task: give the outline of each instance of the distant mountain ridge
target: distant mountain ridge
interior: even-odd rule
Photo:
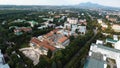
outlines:
[[[114,9],[112,8],[117,8],[118,9],[119,8],[120,10],[120,7],[117,7],[105,6],[95,3],[88,2],[82,3],[81,3],[75,6],[79,7],[90,8],[104,8],[102,9],[106,8],[110,9],[110,8]]]
[[[83,6],[90,7],[105,7],[96,3],[87,2],[85,3],[80,3],[79,6]]]
[[[41,9],[39,8],[46,9],[51,9],[49,8],[53,9],[57,7],[58,8],[78,8],[91,9],[89,8],[94,9],[92,8],[99,9],[110,9],[111,11],[111,9],[115,10],[119,10],[120,12],[120,6],[119,8],[117,7],[104,6],[96,3],[86,2],[85,3],[81,3],[76,5],[59,5],[61,6],[53,5],[0,5],[0,10],[4,10],[5,8],[5,10],[9,9],[13,10],[13,8],[18,9],[22,9],[23,7],[25,11],[26,10],[29,9],[27,10],[31,9],[29,10],[34,9],[38,9],[36,8]],[[26,9],[25,10],[25,8],[26,8]]]

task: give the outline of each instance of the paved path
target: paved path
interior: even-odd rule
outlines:
[[[72,60],[73,60],[80,55],[79,53],[81,52],[81,48],[71,59],[67,64],[65,64],[63,68],[67,68],[67,67],[71,62],[72,64]],[[87,41],[85,45],[88,43],[90,43],[96,36],[98,32],[97,30],[93,30],[94,32],[94,36],[88,41]]]

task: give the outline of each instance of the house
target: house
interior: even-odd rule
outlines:
[[[100,25],[102,26],[102,30],[106,30],[104,29],[108,28],[108,25],[101,20],[103,19],[99,19],[97,20]]]
[[[102,40],[98,40],[97,39],[96,44],[101,44],[102,46],[103,42]]]
[[[18,27],[14,29],[14,32],[16,35],[20,35],[23,34],[23,32],[31,32],[32,31],[32,28],[31,27]],[[22,31],[23,31],[23,32]]]
[[[64,29],[71,29],[71,24],[69,23],[64,23]]]
[[[54,28],[58,29],[62,29],[65,28],[61,25]]]
[[[60,15],[56,15],[56,16],[53,17],[55,18],[60,18],[61,16]]]
[[[46,52],[46,50],[56,51],[55,50],[57,49],[55,47],[51,45],[49,41],[45,40],[42,40],[42,41],[35,37],[33,37],[30,42],[31,44],[30,45],[34,46],[38,46],[39,48]],[[47,53],[42,53],[45,54]]]
[[[78,32],[82,33],[80,34],[85,34],[86,32],[86,26],[78,26]]]
[[[27,20],[23,19],[18,19],[13,22],[15,22],[22,23],[20,22],[25,22]]]
[[[0,68],[10,68],[8,64],[5,63],[4,57],[2,53],[1,54],[1,49],[0,52]]]
[[[43,25],[37,28],[40,29],[47,28],[47,26]]]
[[[71,32],[72,31],[66,30],[60,30],[57,32],[63,35],[68,36],[68,37],[72,35]]]
[[[43,18],[43,20],[48,21],[49,21],[53,22],[54,18]]]
[[[103,23],[102,19],[99,19],[97,20],[99,24],[102,24]]]
[[[107,29],[108,27],[108,25],[104,23],[101,23],[102,29],[103,30]]]
[[[108,20],[112,22],[116,22],[117,20],[117,18],[108,18]]]
[[[86,19],[80,19],[78,22],[78,24],[83,25],[81,24],[87,25]]]
[[[115,32],[120,32],[120,25],[116,24],[114,24],[113,23],[112,28]]]
[[[46,27],[52,27],[53,26],[54,28],[55,24],[49,23],[49,21],[47,21],[43,23]]]
[[[84,68],[106,68],[107,66],[107,64],[106,59],[109,58],[114,59],[116,63],[117,68],[119,68],[120,66],[120,50],[112,48],[107,47],[102,45],[96,44],[92,43],[94,44],[91,44],[90,50],[89,53],[89,57],[88,57],[86,62],[84,66]]]
[[[78,25],[74,24],[72,24],[72,26],[71,31],[75,32],[78,27]]]
[[[112,43],[113,44],[117,42],[117,40],[112,40],[114,39],[107,38],[106,41],[106,43]]]
[[[118,41],[118,35],[113,35],[113,39]]]
[[[71,24],[77,24],[78,22],[78,18],[67,18],[67,22]]]
[[[38,24],[38,22],[31,20],[33,21],[27,21],[27,24],[28,22],[31,26],[32,27],[33,27]]]

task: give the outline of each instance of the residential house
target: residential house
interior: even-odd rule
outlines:
[[[83,25],[81,24],[87,25],[86,19],[80,19],[78,22],[78,24]]]
[[[98,40],[97,39],[96,44],[102,44],[100,45],[104,44],[102,40]]]
[[[49,21],[53,22],[54,18],[43,18],[43,20]]]
[[[71,24],[69,23],[64,23],[64,29],[69,29],[70,31],[71,27]]]
[[[114,44],[119,41],[113,39],[107,38],[106,41],[106,43],[110,43]]]
[[[67,18],[67,22],[71,24],[77,24],[78,22],[78,18]]]
[[[118,35],[113,35],[113,39],[118,41],[119,39],[118,40]]]
[[[117,18],[108,18],[108,20],[112,22],[116,22],[117,20]]]
[[[104,23],[101,23],[102,29],[103,30],[107,29],[108,27],[108,25]]]
[[[27,20],[23,19],[18,19],[13,22],[15,22],[22,23],[20,22],[25,22]]]
[[[80,34],[85,34],[86,32],[86,26],[78,26],[78,32],[82,33]]]
[[[115,32],[120,32],[120,25],[116,24],[114,24],[113,23],[112,28]]]
[[[23,32],[31,32],[32,31],[32,28],[31,27],[18,27],[14,29],[14,32],[16,35],[20,35],[23,34]],[[22,31],[23,31],[23,32]]]
[[[102,24],[103,23],[102,19],[99,19],[97,20],[99,24]]]
[[[33,27],[39,23],[35,21],[27,21],[27,24],[28,22],[31,26],[32,27]]]

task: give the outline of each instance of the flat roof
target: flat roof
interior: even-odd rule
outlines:
[[[118,53],[120,53],[120,50],[108,47],[101,45],[92,43],[91,47],[92,46],[97,46],[99,48],[111,51]]]
[[[117,42],[117,40],[113,40],[113,39],[108,38],[105,40],[113,42]]]
[[[92,52],[92,55],[88,58],[84,67],[85,68],[104,68],[104,64],[105,62],[103,60],[103,55],[99,53],[96,53]]]

